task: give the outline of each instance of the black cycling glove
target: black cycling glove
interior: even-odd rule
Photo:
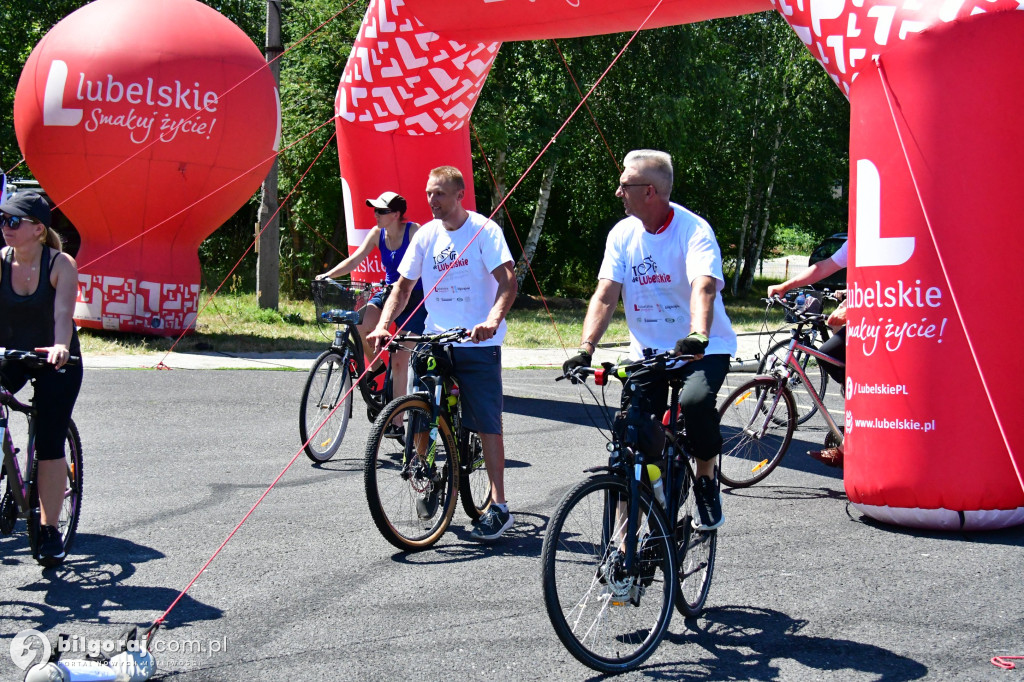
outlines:
[[[708,346],[709,338],[697,332],[693,332],[686,337],[677,341],[675,348],[676,353],[682,355],[692,355],[699,356],[704,354]]]
[[[576,356],[571,357],[564,362],[562,367],[563,371],[563,375],[568,376],[571,370],[581,367],[590,367],[592,363],[592,354],[587,352],[581,348]]]

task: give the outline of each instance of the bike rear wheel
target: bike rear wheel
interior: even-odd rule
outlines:
[[[459,492],[463,509],[470,519],[474,521],[480,518],[490,505],[491,501],[491,491],[490,480],[485,465],[481,440],[478,434],[461,427],[459,436],[460,450],[460,458],[465,458],[459,482]]]
[[[51,567],[62,564],[71,550],[76,536],[81,510],[84,474],[81,439],[76,424],[71,420],[64,444],[64,457],[67,473],[65,488],[58,520],[56,526],[64,548],[65,556],[58,559],[47,559],[45,565]],[[35,483],[38,479],[38,461],[34,461],[31,477],[33,482],[29,495],[30,509],[27,526],[33,556],[38,559],[38,552],[40,517],[38,493]]]
[[[337,452],[345,435],[352,412],[352,379],[350,371],[350,357],[347,351],[343,354],[335,350],[328,350],[318,358],[311,369],[304,388],[300,405],[299,428],[305,451],[310,460],[320,463],[330,460]]]
[[[542,574],[545,605],[556,634],[572,655],[585,665],[601,672],[618,673],[636,668],[654,652],[667,630],[671,618],[675,584],[674,548],[663,511],[646,490],[641,491],[636,565],[631,575],[623,571],[622,536],[625,532],[626,514],[616,510],[628,509],[629,486],[620,476],[607,474],[595,476],[580,483],[565,496],[552,517],[545,535],[542,552]]]
[[[405,551],[416,551],[428,548],[439,540],[450,523],[454,513],[459,475],[457,449],[448,423],[440,417],[435,439],[431,440],[431,406],[425,394],[410,394],[394,400],[383,409],[371,429],[364,460],[364,487],[371,516],[380,533],[394,546]],[[385,437],[386,427],[392,421],[402,426],[403,438]]]
[[[736,388],[720,407],[720,427],[723,439],[722,453],[719,459],[720,481],[731,487],[747,487],[765,479],[779,463],[789,446],[796,426],[796,406],[791,393],[782,386],[782,382],[771,377],[757,377]]]
[[[693,529],[693,520],[698,517],[691,479],[687,476],[681,488],[680,517],[676,527],[677,552],[676,563],[678,586],[676,597],[676,607],[685,617],[697,617],[703,612],[710,589],[714,569],[717,546],[717,530],[701,531]]]
[[[801,351],[794,351],[794,359],[806,374],[812,389],[823,402],[829,378],[823,366],[816,357]],[[809,397],[803,387],[803,380],[794,373],[789,380],[789,386],[794,396],[797,425],[803,424],[813,416],[818,410],[816,403]],[[769,375],[776,369],[785,370],[785,360],[788,353],[789,341],[784,341],[774,344],[762,359],[757,371],[757,375]],[[804,345],[815,347],[807,335],[799,341]]]

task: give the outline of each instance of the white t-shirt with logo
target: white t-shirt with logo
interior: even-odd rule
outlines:
[[[668,228],[656,236],[647,232],[638,218],[629,216],[614,226],[608,235],[604,257],[598,276],[622,284],[622,296],[631,340],[630,355],[635,359],[642,357],[643,349],[649,348],[659,352],[674,349],[677,340],[690,334],[690,309],[691,284],[699,276],[710,276],[716,280],[719,293],[724,287],[721,253],[712,229],[706,221],[678,204],[670,203],[675,214]],[[737,347],[736,337],[725,311],[722,297],[718,295],[714,299],[712,324],[706,353],[735,355]]]
[[[455,327],[463,327],[469,330],[486,320],[496,300],[498,285],[492,272],[498,267],[513,260],[501,229],[496,223],[471,210],[467,221],[456,231],[447,231],[440,220],[432,220],[422,226],[412,240],[398,269],[399,273],[408,280],[422,279],[427,315],[424,333],[436,333]],[[506,322],[502,320],[493,338],[475,345],[482,346],[497,346],[501,344],[506,333]]]

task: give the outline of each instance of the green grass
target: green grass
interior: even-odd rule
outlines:
[[[176,351],[210,350],[231,353],[313,350],[324,349],[328,343],[315,324],[314,308],[310,301],[295,301],[282,298],[278,311],[259,309],[254,293],[223,292],[201,311],[196,330],[182,338],[175,346]],[[537,300],[531,305],[514,307],[508,317],[508,333],[505,343],[511,347],[529,348],[576,347],[580,340],[587,301],[572,299],[550,299],[551,316]],[[171,338],[84,329],[80,333],[83,352],[88,355],[137,354],[167,351],[178,340]],[[760,329],[764,318],[764,308],[760,298],[770,282],[758,280],[753,291],[741,297],[725,296],[727,312],[736,330],[754,331]],[[614,315],[601,343],[628,343],[628,333],[621,305]],[[776,327],[781,324],[781,314],[773,317]],[[209,293],[204,292],[200,300],[206,302]]]

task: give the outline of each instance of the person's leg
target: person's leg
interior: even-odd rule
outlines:
[[[374,357],[373,345],[367,339],[367,335],[375,329],[379,321],[382,312],[381,308],[371,303],[366,306],[363,311],[362,320],[357,326],[363,346],[365,363],[368,369],[377,365],[371,362]]]
[[[725,355],[711,355],[690,364],[690,373],[684,381],[679,400],[686,426],[687,446],[696,461],[696,477],[695,493],[700,521],[698,528],[702,530],[710,530],[720,527],[724,521],[717,479],[717,463],[722,443],[716,399],[729,367],[729,357]]]
[[[492,502],[500,504],[506,504],[504,484],[505,455],[503,441],[503,434],[499,433],[495,434],[479,433],[480,436],[486,468],[491,485]]]
[[[846,344],[846,326],[844,326],[819,348],[821,352],[844,363],[846,358],[845,348]],[[839,384],[841,390],[845,390],[845,366],[839,366],[825,361],[821,361],[822,367],[830,377]]]
[[[39,497],[41,525],[55,528],[59,522],[67,482],[67,465],[65,457],[65,443],[72,412],[82,383],[83,371],[81,365],[68,365],[60,373],[47,367],[36,376],[34,401],[37,408],[36,429],[37,489]],[[56,532],[44,530],[39,550],[42,559],[64,557],[64,551]]]

